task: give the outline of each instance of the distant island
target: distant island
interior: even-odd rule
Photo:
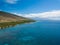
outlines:
[[[17,15],[6,12],[2,11],[0,11],[0,27],[12,25],[20,24],[24,23],[35,22],[35,20],[29,19],[21,16],[17,16]]]

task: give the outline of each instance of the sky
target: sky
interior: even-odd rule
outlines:
[[[36,17],[44,19],[56,20],[60,20],[60,0],[0,0],[0,10],[12,13],[19,15],[21,15],[27,17]]]

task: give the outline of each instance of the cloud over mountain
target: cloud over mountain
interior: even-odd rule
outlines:
[[[54,10],[46,12],[45,12],[33,14],[27,14],[23,17],[33,18],[37,18],[50,20],[60,20],[60,10]]]

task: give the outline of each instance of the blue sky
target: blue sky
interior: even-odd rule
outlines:
[[[54,18],[55,19],[59,19],[60,21],[60,0],[0,0],[0,10],[12,13],[18,14],[25,15],[25,17],[29,17],[27,16],[32,17],[30,16],[35,17],[36,17],[36,16],[40,18],[49,18],[50,20],[50,18],[53,19]],[[46,16],[46,14],[47,14],[47,15]],[[41,15],[42,15],[42,16],[41,17]],[[51,18],[51,17],[52,17],[53,18]]]
[[[0,0],[0,10],[11,12],[21,13],[25,14],[28,13],[36,13],[48,11],[53,10],[60,10],[60,0]]]

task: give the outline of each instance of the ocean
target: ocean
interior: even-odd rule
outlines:
[[[60,45],[60,22],[58,21],[39,21],[35,22],[29,23],[14,25],[16,26],[12,26],[0,29],[0,45]]]

